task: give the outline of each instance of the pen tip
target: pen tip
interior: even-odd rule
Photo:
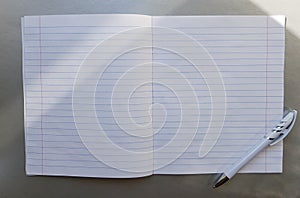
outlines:
[[[213,184],[213,188],[216,188],[227,182],[229,179],[223,172],[218,178],[217,176],[217,181],[216,179],[214,186]]]

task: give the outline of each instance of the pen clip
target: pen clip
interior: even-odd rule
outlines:
[[[271,143],[270,146],[272,146],[276,144],[282,140],[289,134],[293,127],[295,123],[297,115],[297,111],[295,110],[291,110],[293,111],[290,111],[286,114],[285,115],[281,121],[283,121],[281,122],[288,120],[286,119],[291,119],[290,116],[294,116],[292,118],[292,122],[287,126],[286,127],[280,136]]]

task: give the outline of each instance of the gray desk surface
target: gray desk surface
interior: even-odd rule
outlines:
[[[233,197],[237,196],[242,197],[300,197],[300,152],[299,148],[300,138],[299,127],[300,119],[298,119],[294,131],[286,138],[284,148],[284,174],[239,174],[228,184],[218,189],[213,189],[207,184],[211,175],[173,176],[163,176],[157,175],[149,177],[136,179],[102,179],[59,177],[25,177],[24,164],[23,100],[22,84],[20,17],[26,15],[64,14],[107,13],[131,13],[155,15],[221,15],[225,14],[234,15],[238,14],[253,15],[267,15],[266,10],[272,8],[280,14],[290,15],[289,10],[297,10],[297,0],[278,1],[262,0],[263,4],[269,3],[270,7],[262,8],[253,2],[257,0],[195,0],[191,1],[185,0],[146,0],[142,1],[126,0],[122,1],[110,0],[105,1],[89,0],[82,1],[78,0],[55,0],[49,1],[43,0],[39,1],[33,0],[0,0],[0,7],[0,143],[0,197],[63,197],[67,196],[74,197],[156,197]],[[300,38],[296,36],[298,32],[291,25],[291,32],[288,25],[286,36],[285,99],[285,105],[300,110],[300,80],[298,76],[300,72]],[[299,13],[294,16],[299,18]],[[292,17],[292,21],[297,19]]]

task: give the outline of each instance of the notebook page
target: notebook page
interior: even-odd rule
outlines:
[[[31,175],[59,175],[101,177],[134,177],[147,175],[152,173],[153,161],[152,150],[153,144],[151,118],[148,109],[152,102],[152,87],[150,82],[152,78],[152,71],[150,66],[145,63],[150,63],[152,58],[151,37],[151,17],[139,15],[69,15],[67,16],[31,16],[22,18],[23,54],[23,70],[25,121],[26,155],[26,174]]]
[[[225,168],[236,162],[268,132],[272,129],[282,117],[283,105],[283,80],[284,58],[284,29],[285,18],[281,16],[159,16],[153,18],[153,61],[157,64],[153,64],[153,102],[158,107],[153,110],[154,146],[154,169],[157,174],[182,174],[222,172]],[[282,172],[282,145],[279,144],[262,152],[245,167],[240,172]]]

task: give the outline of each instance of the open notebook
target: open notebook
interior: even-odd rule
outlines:
[[[155,174],[193,174],[221,172],[240,158],[281,119],[283,108],[283,84],[285,33],[285,18],[281,16],[153,16],[109,14],[101,15],[27,16],[22,18],[24,102],[26,153],[26,174],[31,175],[60,175],[98,177],[137,177]],[[282,145],[279,144],[262,152],[244,168],[241,172],[282,172]]]

